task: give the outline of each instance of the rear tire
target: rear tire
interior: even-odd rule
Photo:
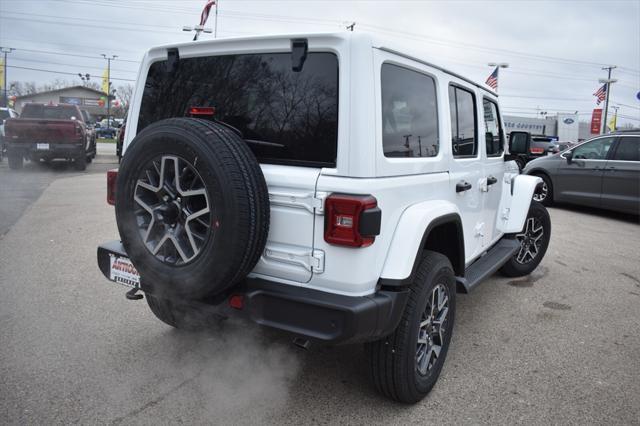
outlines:
[[[86,154],[82,153],[80,156],[76,157],[73,163],[74,169],[78,171],[82,171],[86,170],[87,162],[87,158]]]
[[[370,375],[377,390],[388,398],[405,403],[416,403],[426,396],[436,383],[446,358],[454,326],[456,286],[454,273],[449,259],[440,253],[426,251],[410,290],[410,295],[401,320],[393,334],[378,341],[366,344],[366,350],[370,365]]]
[[[534,271],[544,257],[550,241],[551,227],[550,217],[545,207],[540,203],[532,200],[523,231],[514,236],[521,242],[521,247],[516,253],[499,271],[504,275],[510,277],[518,277],[527,275]]]
[[[196,303],[178,302],[174,300],[155,297],[149,294],[144,295],[152,312],[159,320],[175,328],[188,331],[201,331],[217,327],[225,318],[224,316],[217,314],[214,307]]]
[[[8,156],[8,164],[10,169],[15,170],[22,169],[23,165],[23,157],[21,153],[17,152],[9,152],[7,156]]]

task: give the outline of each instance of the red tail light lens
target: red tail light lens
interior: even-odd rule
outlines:
[[[379,233],[380,227],[381,213],[377,206],[377,201],[373,196],[364,195],[333,194],[326,199],[325,206],[325,233],[324,238],[327,243],[352,247],[366,247],[372,244]]]
[[[540,154],[544,153],[544,148],[540,148],[532,147],[530,149],[530,153],[533,154]]]
[[[118,171],[118,169],[107,170],[107,203],[111,205],[115,205],[116,190],[116,186]]]
[[[229,298],[228,302],[230,307],[238,310],[242,310],[244,307],[244,299],[243,295],[238,294],[234,294]]]
[[[190,107],[189,112],[190,115],[195,116],[214,116],[215,114],[215,108],[213,107],[199,107],[193,106],[195,107]]]

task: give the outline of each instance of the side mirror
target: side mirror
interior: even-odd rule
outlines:
[[[567,152],[563,154],[563,155],[567,162],[567,164],[571,164],[573,160],[573,152],[571,151],[567,151]]]
[[[516,131],[512,131],[509,136],[509,154],[527,154],[531,143],[531,137],[530,133],[526,132]]]

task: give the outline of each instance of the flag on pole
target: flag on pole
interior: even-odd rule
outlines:
[[[498,84],[498,68],[500,67],[496,67],[494,71],[492,73],[487,79],[485,83],[486,84],[492,88],[492,89],[497,90]]]
[[[596,105],[598,105],[605,100],[606,96],[607,86],[607,84],[605,84],[597,90],[593,95],[597,97],[597,101]]]
[[[616,130],[617,122],[617,114],[614,114],[611,118],[608,124],[609,129],[613,132]]]
[[[201,14],[200,24],[198,25],[203,26],[204,26],[209,16],[210,10],[215,3],[215,0],[207,0],[206,4]]]
[[[102,85],[101,87],[102,91],[108,95],[109,93],[109,84],[108,80],[109,78],[107,69],[105,69],[103,73],[102,80]]]

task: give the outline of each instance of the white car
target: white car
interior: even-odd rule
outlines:
[[[143,292],[155,316],[178,329],[206,326],[211,316],[236,312],[264,325],[291,332],[304,347],[308,341],[335,343],[366,342],[373,382],[380,392],[397,401],[417,402],[434,386],[446,357],[454,323],[456,292],[468,292],[499,269],[510,277],[530,274],[543,258],[550,238],[550,220],[544,206],[530,201],[540,178],[522,175],[504,151],[505,136],[496,93],[420,56],[368,35],[348,32],[336,34],[254,37],[184,43],[153,48],[144,57],[127,122],[121,168],[108,174],[108,200],[114,204],[120,239],[98,247],[98,265],[108,279],[132,287],[126,297],[138,300]]]

